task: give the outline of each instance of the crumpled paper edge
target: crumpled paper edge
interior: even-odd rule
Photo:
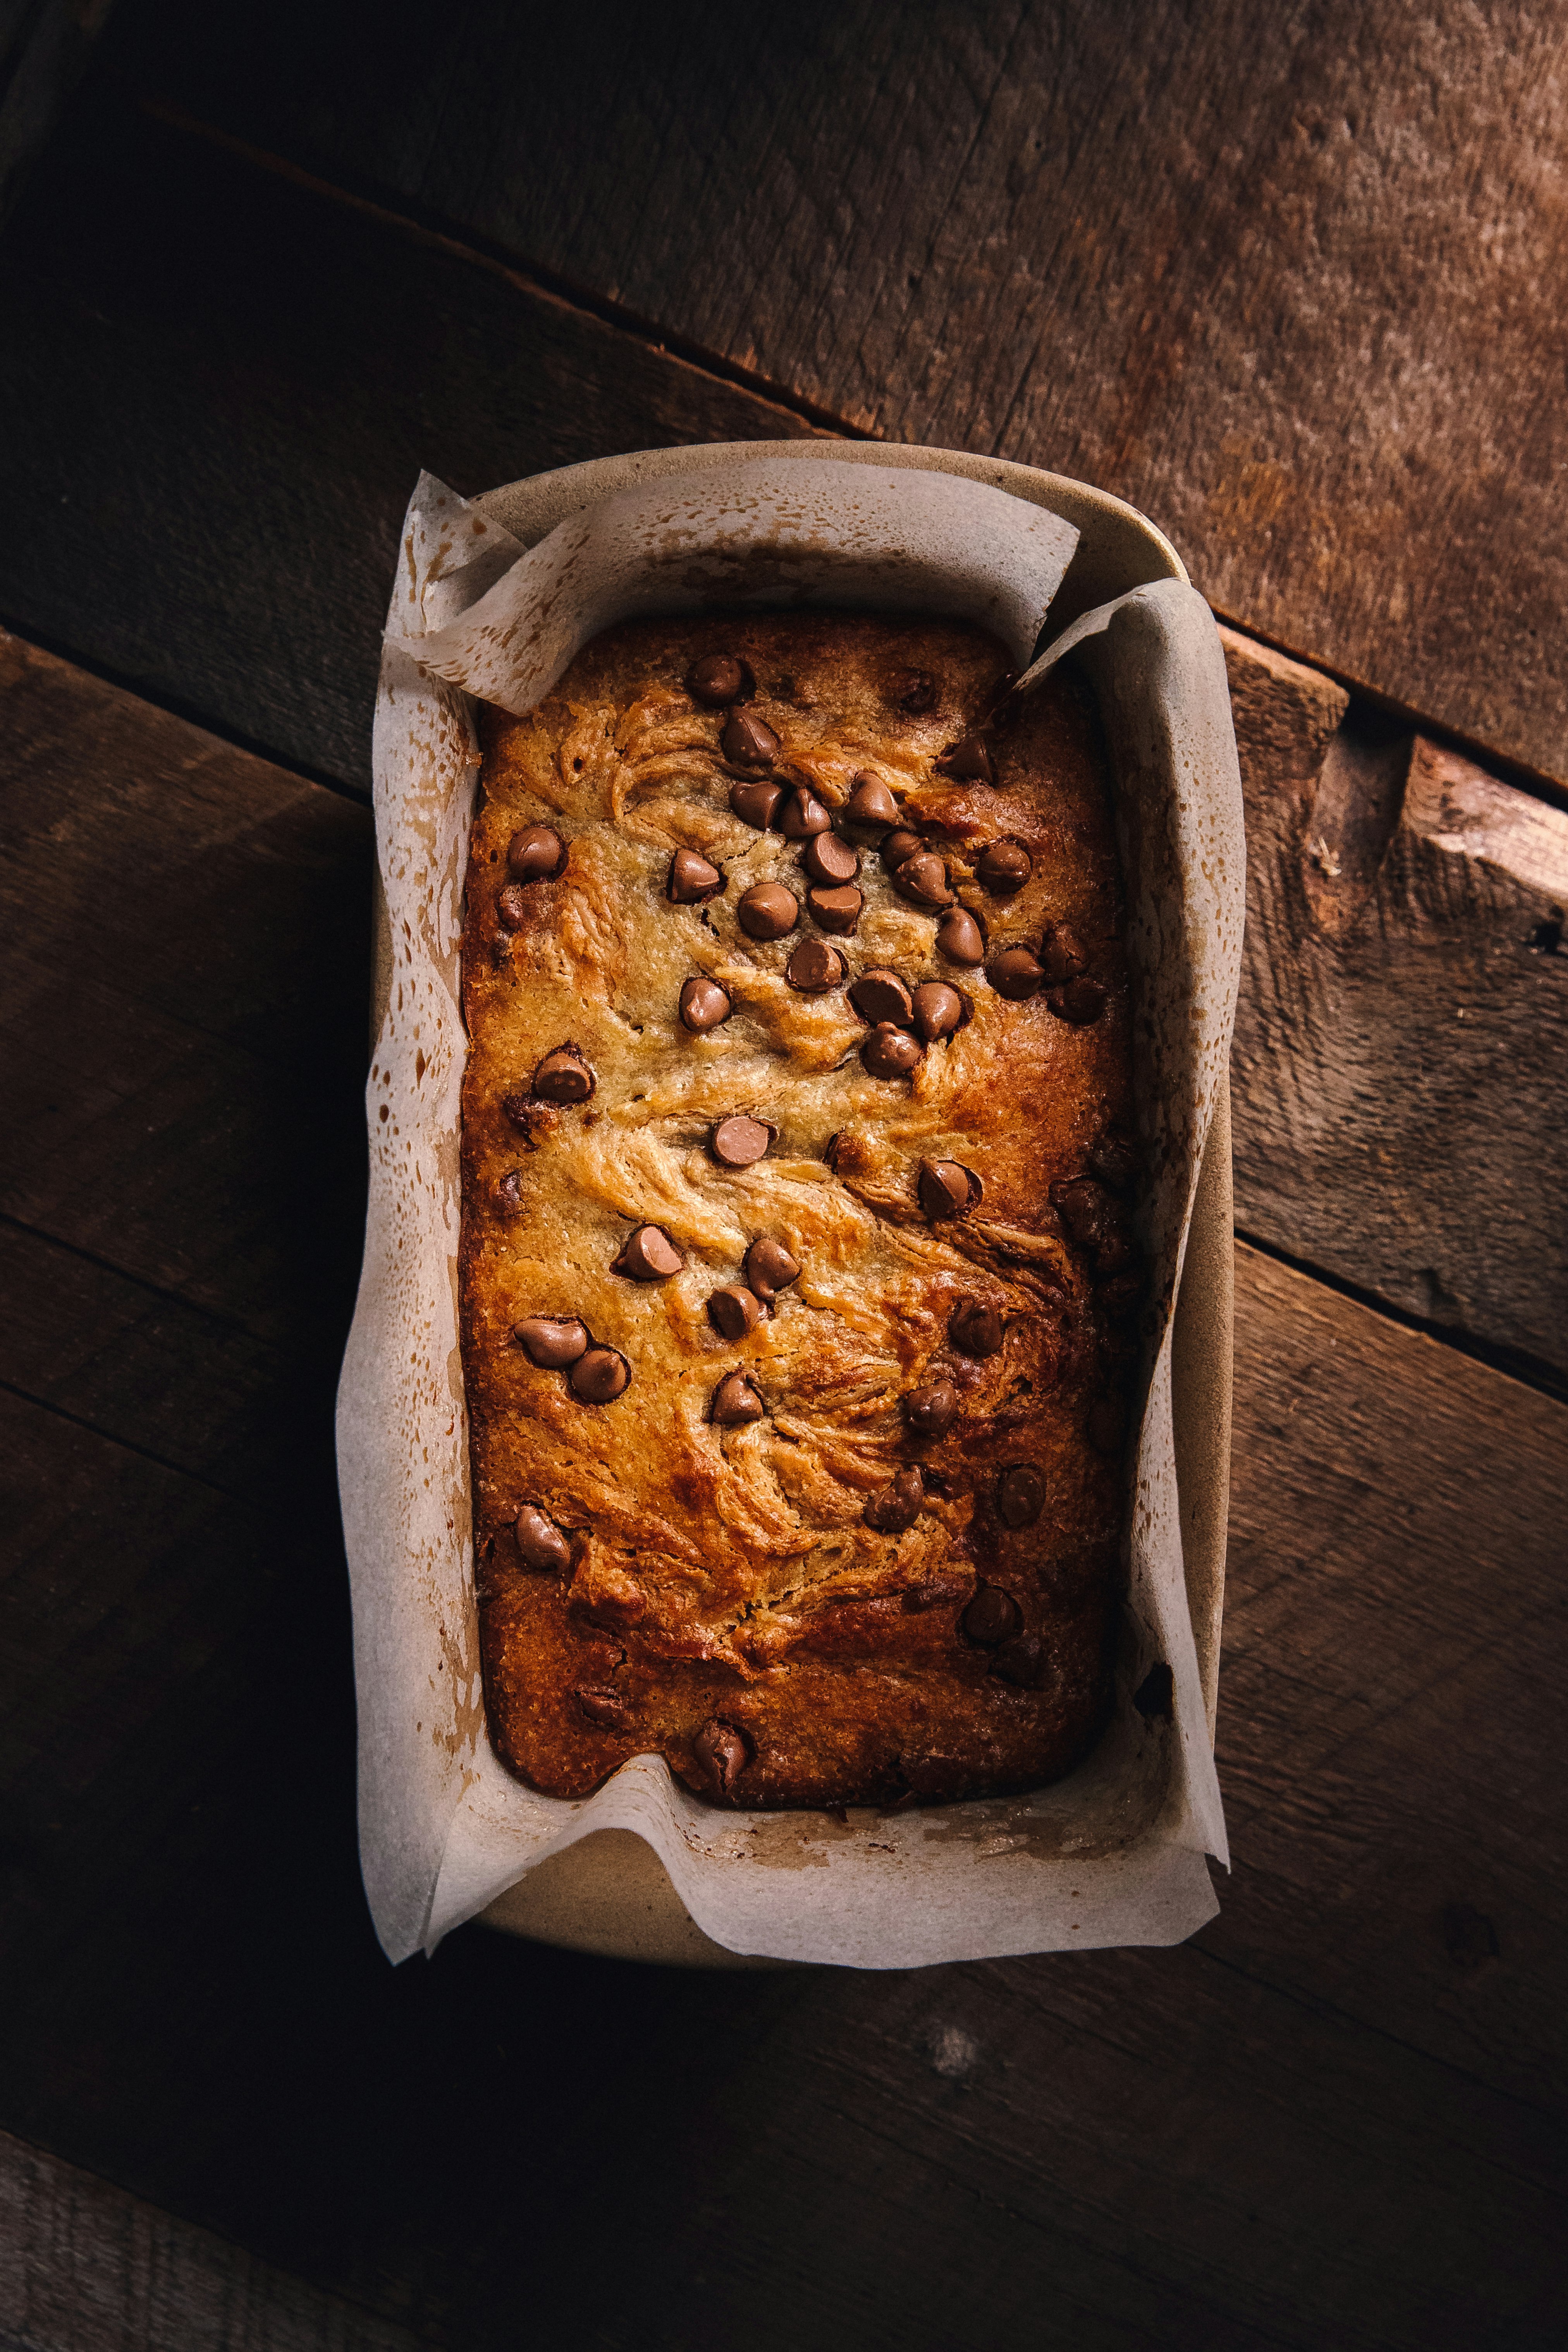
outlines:
[[[628,1827],[654,1846],[693,1918],[717,1943],[780,1958],[887,1967],[1108,1943],[1179,1941],[1217,1908],[1202,1856],[1226,1853],[1183,1579],[1170,1419],[1170,1317],[1153,1366],[1139,1446],[1121,1706],[1096,1754],[1068,1780],[1029,1796],[887,1816],[721,1814],[687,1794],[657,1757],[637,1759],[581,1803],[538,1797],[503,1771],[485,1737],[469,1550],[467,1441],[457,1342],[458,1107],[463,1042],[457,992],[462,862],[477,766],[466,694],[418,664],[407,647],[463,608],[469,564],[492,595],[518,543],[426,477],[411,503],[389,622],[375,730],[377,837],[395,945],[393,992],[367,1094],[374,1159],[364,1276],[340,1391],[339,1442],[360,1696],[362,1858],[376,1929],[393,1958],[434,1943],[539,1862],[599,1827]],[[1242,870],[1239,790],[1219,641],[1206,606],[1184,585],[1166,580],[1084,618],[1031,676],[1076,646],[1096,679],[1124,793],[1143,816],[1123,848],[1159,885],[1130,893],[1130,946],[1149,970],[1189,950],[1197,1024],[1161,1098],[1162,1143],[1180,1181],[1162,1187],[1162,1287],[1173,1297],[1218,1071],[1224,1067],[1239,956]],[[1170,1663],[1176,1688],[1173,1727],[1142,1725],[1125,1696],[1138,1667],[1155,1656]],[[1139,1052],[1157,1061],[1172,1042],[1157,1022],[1141,1028]]]

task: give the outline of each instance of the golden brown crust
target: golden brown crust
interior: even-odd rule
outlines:
[[[984,718],[1005,666],[999,647],[967,625],[820,613],[625,625],[595,641],[529,719],[485,713],[482,807],[473,828],[462,961],[469,1053],[463,1087],[461,1308],[488,1723],[503,1761],[546,1793],[583,1796],[633,1754],[660,1750],[689,1786],[742,1806],[837,1804],[1025,1789],[1068,1769],[1102,1721],[1120,1549],[1117,1390],[1133,1268],[1120,1202],[1129,1174],[1105,1139],[1130,1121],[1129,1026],[1114,837],[1095,717],[1070,682],[1054,678],[984,735],[995,780],[939,773],[941,756]],[[804,845],[733,815],[731,786],[763,771],[723,757],[726,717],[684,689],[693,659],[717,651],[749,664],[756,691],[744,710],[782,740],[773,770],[837,810],[867,775],[887,785],[998,951],[1026,943],[1048,968],[1075,943],[1091,988],[1011,1000],[937,949],[938,912],[892,886],[873,832],[848,830],[865,906],[852,934],[824,931],[807,914]],[[872,1076],[848,986],[873,966],[959,990],[967,1017],[903,1075]],[[748,1247],[776,1236],[802,1269],[734,1339],[708,1318],[714,1291],[746,1292]],[[582,1324],[597,1372],[539,1364],[513,1332],[529,1317]],[[736,915],[745,890],[780,883],[800,902],[799,927],[773,941],[748,938]],[[965,1215],[932,1220],[920,1163],[955,1162],[983,1188]],[[784,977],[792,951],[817,939],[843,952],[846,984],[804,994]],[[739,1169],[718,1164],[710,1131],[735,1113],[773,1130],[764,1157]],[[685,1262],[666,1278],[632,1278],[621,1254],[640,1225],[660,1227]],[[1005,1339],[984,1357],[954,1346],[949,1323],[965,1301],[998,1311]],[[668,870],[682,849],[720,868],[724,887],[708,900],[671,903]],[[720,1026],[694,1033],[678,1010],[684,982],[716,981],[734,1007]],[[512,883],[508,844],[529,825],[558,831],[566,862],[552,878],[548,838]],[[935,1433],[910,1428],[905,1399],[942,1381],[954,1392],[924,1402]],[[1004,897],[1016,857],[981,858],[1003,840],[1027,848],[1028,879]],[[617,1355],[631,1379],[611,1402],[584,1402],[572,1384],[614,1388]]]

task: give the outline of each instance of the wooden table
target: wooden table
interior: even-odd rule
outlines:
[[[1564,1559],[1568,777],[1563,23],[1550,8],[1184,6],[743,9],[380,10],[123,0],[0,236],[0,768],[4,772],[5,1471],[0,1851],[0,2344],[882,2347],[1546,2347],[1562,2336]],[[1235,1059],[1238,1321],[1234,1490],[1218,1751],[1236,1862],[1216,1921],[1186,1947],[891,1974],[705,1975],[587,1960],[471,1929],[395,1974],[376,1951],[355,1874],[349,1635],[329,1410],[358,1263],[369,897],[368,717],[397,520],[421,464],[466,490],[615,448],[826,430],[988,449],[1098,480],[1155,514],[1226,620],[1251,840],[1249,945]]]

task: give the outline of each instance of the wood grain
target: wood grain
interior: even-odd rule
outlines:
[[[381,11],[373,44],[352,9],[296,5],[245,16],[170,0],[139,11],[117,53],[142,86],[505,251],[523,255],[866,431],[1018,457],[1118,490],[1161,522],[1220,609],[1553,776],[1568,774],[1568,677],[1558,660],[1568,585],[1556,488],[1568,443],[1560,388],[1568,362],[1568,195],[1553,163],[1568,125],[1568,38],[1561,11],[1530,0],[1479,11],[1460,0],[1361,8],[1351,0],[1295,0],[1260,23],[1243,0],[1201,8],[1169,0],[1126,16],[1074,0],[989,0],[963,10],[887,9],[867,0],[763,13],[703,1],[671,14],[615,0],[543,18],[487,1]]]
[[[1461,757],[1365,709],[1331,681],[1227,630],[1225,636],[1247,808],[1249,898],[1245,966],[1233,1062],[1237,1222],[1241,1229],[1464,1339],[1511,1350],[1558,1380],[1568,1374],[1568,1137],[1555,1108],[1560,1073],[1568,1062],[1568,957],[1561,950],[1568,887],[1568,814],[1502,784]]]

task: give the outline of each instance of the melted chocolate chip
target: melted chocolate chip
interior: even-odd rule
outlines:
[[[912,996],[896,973],[886,968],[874,968],[862,974],[848,991],[849,1001],[857,1013],[871,1024],[890,1023],[904,1026],[912,1018]]]
[[[747,1335],[762,1318],[763,1308],[751,1289],[736,1285],[721,1288],[710,1296],[707,1304],[708,1317],[715,1330],[730,1342],[737,1342]]]
[[[675,904],[696,904],[705,902],[724,889],[724,878],[720,869],[696,853],[687,849],[676,851],[669,868],[667,887],[668,899]]]
[[[738,782],[731,786],[729,796],[731,812],[743,822],[757,830],[766,831],[773,824],[784,796],[784,786],[770,781],[760,781],[749,782]]]
[[[868,1074],[879,1079],[895,1079],[909,1076],[924,1058],[924,1048],[912,1034],[890,1023],[880,1023],[874,1028],[861,1047],[860,1059]]]
[[[570,1547],[563,1534],[544,1513],[533,1506],[524,1506],[518,1515],[515,1524],[516,1549],[522,1566],[531,1571],[562,1573],[570,1566]]]
[[[708,708],[721,708],[748,700],[754,691],[754,682],[749,667],[736,656],[716,653],[702,657],[693,664],[686,678],[687,690],[694,700]]]
[[[919,835],[904,827],[899,827],[888,835],[879,845],[879,853],[884,867],[889,874],[909,857],[919,853],[923,845]]]
[[[755,941],[771,941],[783,937],[798,924],[799,904],[792,893],[778,883],[761,883],[747,890],[739,901],[737,915],[741,929]]]
[[[921,1205],[929,1218],[935,1221],[965,1214],[978,1199],[978,1185],[971,1171],[952,1160],[931,1161],[923,1160],[919,1163],[918,1190]]]
[[[980,1584],[959,1620],[963,1633],[970,1642],[987,1648],[997,1646],[1018,1632],[1022,1623],[1021,1612],[1014,1598],[999,1586]]]
[[[590,1347],[573,1365],[568,1376],[571,1389],[581,1401],[597,1405],[612,1402],[622,1394],[632,1380],[629,1363],[618,1351],[602,1345]]]
[[[725,759],[740,767],[767,767],[776,759],[781,749],[780,739],[764,721],[748,711],[732,709],[721,731],[721,747]]]
[[[894,672],[888,681],[886,692],[889,702],[896,708],[911,715],[923,715],[934,707],[938,698],[937,681],[930,672],[917,667],[905,667]]]
[[[903,1400],[903,1413],[911,1435],[920,1440],[933,1440],[943,1435],[957,1416],[959,1402],[956,1390],[947,1379],[937,1379],[908,1393]]]
[[[971,734],[959,740],[945,751],[936,762],[938,772],[956,782],[976,782],[990,785],[994,783],[994,772],[989,750],[983,737],[977,734]]]
[[[1021,1002],[1036,994],[1044,983],[1044,974],[1038,960],[1027,946],[1016,945],[1004,950],[994,958],[988,969],[988,977],[996,993],[1008,1001]]]
[[[1005,1469],[997,1479],[996,1506],[999,1517],[1009,1528],[1017,1529],[1031,1525],[1038,1518],[1045,1502],[1045,1486],[1040,1473],[1030,1465],[1016,1465]]]
[[[744,1262],[745,1279],[751,1289],[763,1303],[772,1304],[777,1292],[789,1286],[799,1278],[801,1265],[784,1244],[773,1236],[760,1236],[749,1246]]]
[[[515,831],[508,843],[507,864],[513,881],[523,885],[556,877],[565,863],[566,850],[560,835],[549,825],[536,824]]]
[[[1044,1646],[1039,1635],[1025,1632],[1003,1642],[994,1654],[990,1672],[1020,1688],[1031,1688],[1037,1685],[1044,1659]]]
[[[1003,1319],[997,1309],[975,1300],[961,1300],[955,1307],[950,1318],[948,1332],[950,1342],[960,1353],[975,1360],[984,1360],[996,1353],[1002,1347],[1005,1336]]]
[[[1098,1250],[1108,1238],[1122,1229],[1123,1211],[1102,1185],[1088,1176],[1053,1181],[1049,1189],[1051,1202],[1070,1239],[1080,1247]]]
[[[764,1408],[750,1381],[742,1372],[736,1370],[725,1376],[715,1388],[710,1400],[710,1417],[713,1423],[722,1427],[739,1426],[756,1422],[764,1416]]]
[[[705,1723],[693,1740],[693,1756],[698,1770],[714,1796],[729,1798],[735,1781],[750,1761],[751,1749],[743,1735],[736,1727],[715,1717]]]
[[[531,906],[526,887],[512,882],[503,887],[498,896],[496,911],[499,922],[510,933],[524,928],[530,919]]]
[[[1131,1185],[1138,1172],[1140,1163],[1138,1147],[1132,1139],[1118,1129],[1110,1129],[1100,1137],[1089,1154],[1090,1168],[1114,1191],[1124,1192]]]
[[[1106,992],[1102,985],[1091,977],[1083,976],[1047,991],[1046,1003],[1052,1014],[1072,1026],[1089,1026],[1096,1022],[1104,1007]]]
[[[834,834],[825,832],[809,841],[802,858],[802,866],[811,880],[826,887],[840,886],[854,881],[859,873],[860,857],[851,845]]]
[[[1047,925],[1042,938],[1039,952],[1042,971],[1047,983],[1054,986],[1074,978],[1084,971],[1086,959],[1074,934],[1067,925]]]
[[[808,940],[795,949],[786,963],[784,976],[789,985],[797,992],[815,994],[824,992],[841,982],[846,970],[844,959],[839,951],[816,940]]]
[[[652,1223],[637,1226],[626,1239],[612,1266],[612,1272],[641,1283],[654,1283],[665,1281],[681,1270],[685,1263],[683,1254],[675,1247],[663,1229]]]
[[[936,947],[946,959],[963,966],[973,967],[983,962],[985,951],[984,937],[975,918],[965,908],[955,907],[943,917],[936,934]]]
[[[830,812],[807,785],[800,785],[789,792],[778,814],[777,829],[787,838],[797,840],[811,838],[830,832],[832,820]]]
[[[990,895],[1000,898],[1013,897],[1025,887],[1032,871],[1032,859],[1028,851],[1022,844],[1013,840],[1002,840],[989,845],[979,859],[975,868],[977,878]]]
[[[710,1148],[713,1157],[721,1165],[736,1170],[750,1166],[764,1156],[773,1139],[774,1129],[748,1115],[736,1114],[716,1123],[710,1131]]]
[[[530,1317],[514,1325],[512,1336],[538,1369],[563,1370],[577,1361],[589,1347],[588,1332],[580,1319]]]
[[[712,1030],[729,1019],[733,1010],[731,1000],[723,987],[708,977],[693,977],[683,983],[679,1002],[681,1021],[689,1031],[699,1034]]]
[[[577,1706],[587,1720],[603,1728],[613,1729],[624,1727],[630,1721],[630,1712],[625,1702],[611,1690],[579,1687],[574,1693]]]
[[[835,935],[847,935],[854,930],[864,906],[864,894],[854,884],[830,887],[813,887],[806,894],[806,906],[813,919],[822,929]]]
[[[964,1023],[965,1003],[957,991],[944,983],[927,982],[915,990],[912,1002],[914,1024],[918,1033],[929,1045],[952,1034]]]
[[[932,852],[921,851],[905,859],[892,874],[892,884],[899,895],[919,906],[927,908],[944,907],[952,902],[944,862]]]
[[[521,1208],[521,1171],[512,1170],[501,1176],[493,1187],[493,1195],[499,1213],[507,1216],[516,1214]]]
[[[901,1534],[913,1527],[924,1506],[924,1483],[919,1467],[900,1468],[890,1483],[869,1499],[864,1512],[865,1522],[879,1533]]]
[[[896,826],[899,819],[898,804],[889,787],[878,778],[860,773],[853,779],[853,788],[841,814],[849,824],[868,829],[879,829]]]
[[[1092,1449],[1103,1457],[1114,1459],[1121,1454],[1125,1442],[1127,1416],[1125,1405],[1121,1398],[1110,1392],[1098,1397],[1090,1407],[1087,1419],[1087,1434]]]
[[[575,1046],[568,1043],[546,1055],[535,1070],[531,1084],[533,1096],[547,1102],[574,1106],[587,1099],[594,1093],[596,1081],[593,1071]]]

